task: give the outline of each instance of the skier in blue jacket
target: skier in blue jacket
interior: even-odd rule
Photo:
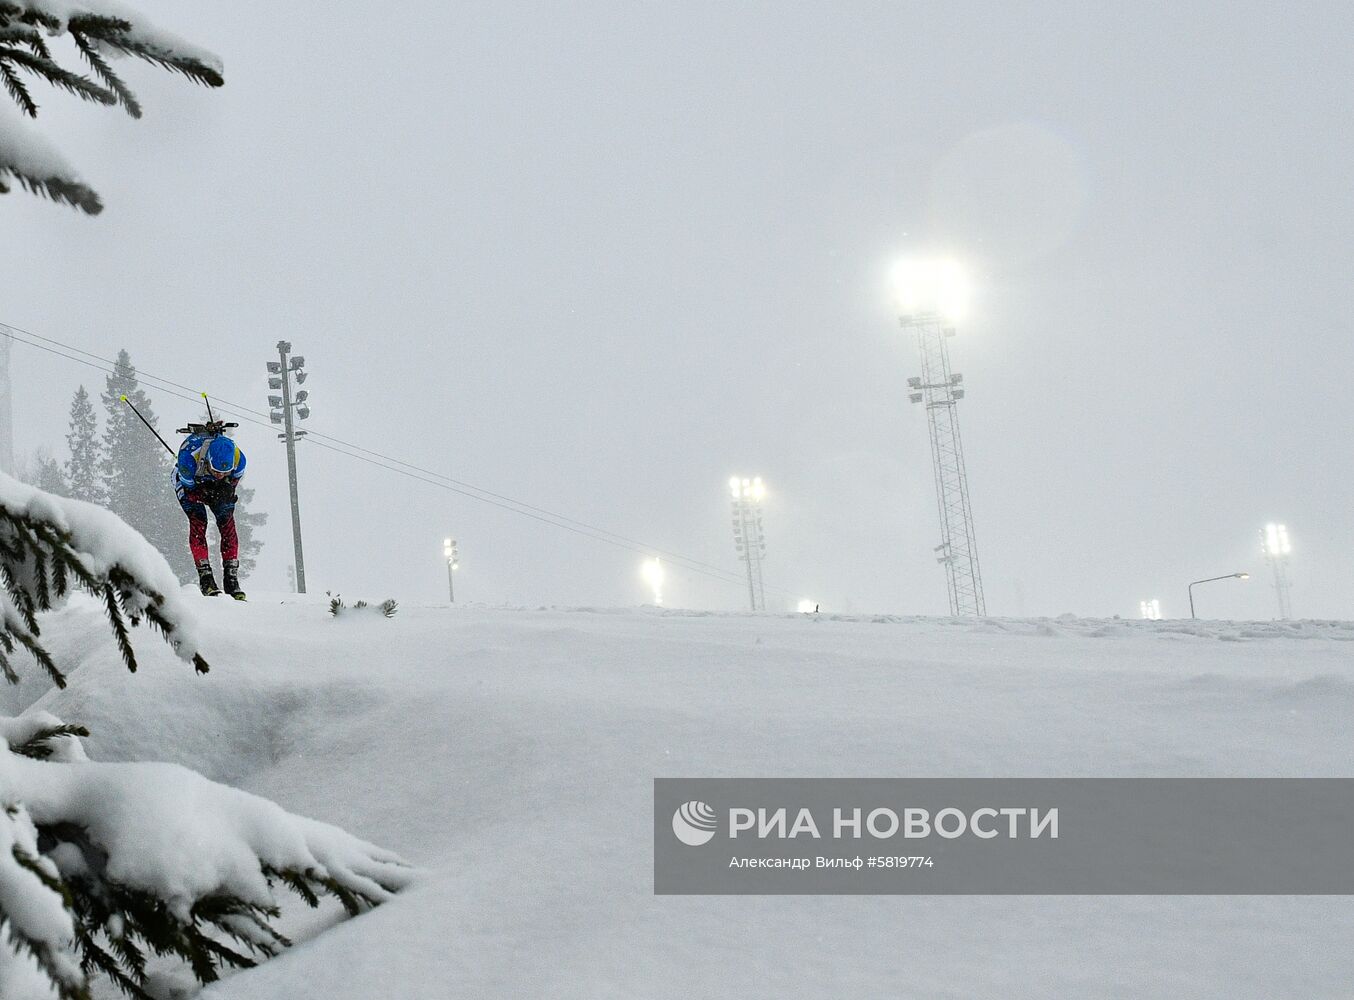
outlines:
[[[237,488],[246,468],[245,455],[232,439],[222,434],[211,435],[192,433],[183,441],[177,454],[176,495],[189,520],[189,545],[199,576],[200,589],[204,595],[213,596],[219,594],[209,557],[206,535],[208,509],[212,514],[219,528],[223,566],[223,582],[226,593],[241,601],[245,597],[238,580],[238,537],[234,517]]]

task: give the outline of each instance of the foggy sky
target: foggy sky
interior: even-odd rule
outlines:
[[[308,358],[313,428],[735,572],[725,481],[735,473],[766,478],[769,606],[812,596],[827,610],[943,614],[946,603],[924,413],[905,399],[917,352],[891,315],[886,275],[895,256],[944,253],[967,263],[978,295],[951,348],[968,393],[960,409],[990,614],[1136,615],[1138,600],[1158,596],[1168,617],[1186,615],[1189,580],[1247,569],[1254,579],[1199,590],[1201,615],[1272,618],[1275,605],[1256,535],[1266,520],[1285,521],[1293,538],[1293,607],[1300,617],[1349,617],[1354,594],[1350,285],[1354,223],[1348,5],[1098,5],[385,3],[382,23],[369,5],[136,1],[156,22],[222,54],[227,86],[210,92],[141,63],[124,67],[147,112],[141,122],[38,85],[42,127],[105,197],[97,219],[17,193],[0,199],[7,265],[0,272],[0,319],[110,358],[124,346],[141,369],[266,409],[265,363],[282,337]],[[310,590],[423,603],[445,598],[444,534],[460,540],[459,599],[518,604],[640,604],[639,557],[302,444],[301,495]],[[75,386],[103,387],[97,372],[15,345],[16,449],[60,448]],[[259,506],[273,515],[253,591],[285,589],[290,544],[282,445],[250,425],[239,432]],[[738,608],[746,598],[739,586],[672,573],[665,594],[670,606]],[[189,405],[151,393],[164,426],[190,418]]]

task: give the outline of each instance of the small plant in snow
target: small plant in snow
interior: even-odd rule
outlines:
[[[364,600],[358,600],[351,607],[345,604],[340,595],[335,595],[325,592],[330,596],[329,613],[336,618],[346,611],[352,611],[378,613],[387,618],[392,618],[397,610],[397,602],[393,599],[387,599],[379,604],[373,606]]]

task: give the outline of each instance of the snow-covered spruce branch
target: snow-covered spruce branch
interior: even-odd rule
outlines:
[[[142,106],[109,61],[114,57],[134,56],[211,88],[224,85],[222,61],[212,53],[151,25],[138,13],[115,0],[0,0],[0,82],[24,116],[36,119],[39,108],[27,81],[32,77],[85,100],[108,105],[120,105],[132,118],[141,118]],[[0,192],[9,191],[8,179],[12,177],[28,190],[95,214],[103,209],[98,195],[36,134],[0,121]],[[47,39],[68,35],[93,77],[72,71],[56,61]]]
[[[76,586],[86,591],[102,603],[125,665],[134,672],[137,664],[128,629],[144,619],[160,632],[176,654],[204,674],[209,667],[199,651],[176,578],[162,556],[142,537],[113,514],[93,504],[55,497],[0,473],[0,673],[13,684],[19,680],[12,657],[19,648],[27,650],[57,686],[65,686],[65,677],[41,643],[38,614],[55,606]]]
[[[129,997],[146,1000],[146,964],[149,954],[174,956],[187,964],[201,983],[214,982],[224,969],[250,967],[291,944],[275,927],[278,909],[274,888],[284,886],[315,907],[323,894],[334,895],[351,915],[380,904],[409,883],[411,870],[395,856],[325,824],[289,814],[271,802],[214,782],[176,765],[143,763],[107,764],[88,761],[76,732],[45,712],[0,721],[0,737],[12,752],[0,748],[0,787],[6,800],[0,822],[0,866],[0,996],[22,998],[26,992],[3,990],[6,982],[40,979],[33,996],[87,997],[87,973],[103,972]]]

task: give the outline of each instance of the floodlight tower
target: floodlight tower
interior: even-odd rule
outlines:
[[[1262,551],[1274,574],[1274,585],[1278,603],[1280,621],[1292,618],[1288,563],[1291,547],[1286,526],[1282,524],[1268,523],[1261,531]]]
[[[459,567],[459,554],[456,540],[449,537],[444,539],[443,546],[443,552],[447,567],[449,594],[449,603],[454,604],[454,583],[453,574]]]
[[[652,592],[654,606],[659,606],[663,604],[662,590],[665,577],[665,572],[660,559],[655,557],[644,561],[641,568],[641,576]]]
[[[267,362],[269,390],[282,390],[281,395],[269,395],[271,423],[284,425],[284,432],[278,434],[278,439],[285,443],[289,478],[289,486],[294,548],[295,585],[297,593],[306,594],[306,584],[300,521],[295,449],[296,441],[306,435],[306,431],[294,428],[294,417],[304,420],[309,417],[308,390],[292,391],[292,379],[299,385],[305,382],[308,374],[303,370],[304,357],[290,354],[292,344],[280,340],[277,345],[280,360]]]
[[[764,587],[762,575],[762,564],[766,550],[763,532],[761,503],[765,495],[765,487],[760,476],[752,479],[733,477],[729,482],[732,498],[733,528],[736,550],[746,567],[750,608],[753,612],[765,610]]]
[[[901,327],[916,334],[922,365],[922,375],[907,380],[910,402],[925,404],[930,431],[931,453],[941,531],[941,543],[933,549],[946,571],[950,612],[956,616],[985,616],[986,610],[962,444],[955,404],[964,397],[963,375],[951,371],[947,342],[956,332],[952,324],[957,319],[967,292],[963,274],[952,261],[903,261],[894,270]]]

